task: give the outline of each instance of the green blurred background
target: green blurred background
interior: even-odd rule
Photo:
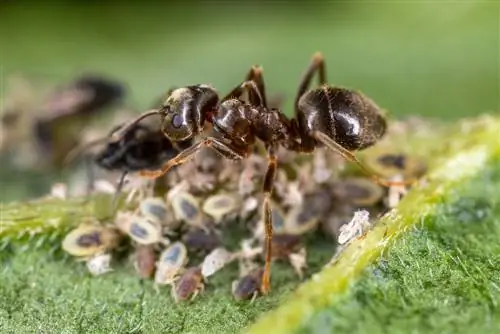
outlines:
[[[327,61],[328,77],[331,83],[360,89],[390,111],[392,117],[414,114],[452,120],[464,116],[500,110],[499,86],[500,64],[500,7],[497,1],[334,1],[292,3],[255,1],[251,2],[164,2],[143,0],[139,2],[84,1],[46,2],[0,1],[0,63],[3,79],[18,72],[50,83],[64,82],[85,71],[101,73],[124,81],[129,87],[128,104],[139,109],[147,108],[170,87],[196,83],[211,83],[224,93],[240,82],[251,64],[263,65],[268,91],[286,94],[285,112],[290,113],[293,96],[299,79],[314,52],[323,51]],[[2,163],[0,174],[2,185],[0,200],[20,199],[43,192],[52,181],[60,177],[16,171]]]

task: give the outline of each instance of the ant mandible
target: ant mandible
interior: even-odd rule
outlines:
[[[213,124],[212,135],[204,138],[165,163],[159,170],[153,171],[145,170],[139,174],[149,178],[157,178],[168,172],[171,168],[189,160],[204,147],[209,147],[228,159],[238,160],[246,158],[251,152],[257,138],[266,146],[268,166],[263,183],[263,200],[262,204],[266,237],[266,255],[261,289],[263,294],[270,292],[270,283],[272,224],[270,199],[278,163],[276,153],[278,145],[300,153],[312,153],[314,149],[323,145],[341,154],[344,158],[357,164],[380,184],[387,186],[402,183],[383,180],[360,162],[352,153],[372,146],[384,135],[387,127],[379,108],[372,100],[360,93],[350,90],[327,85],[324,57],[317,52],[301,80],[295,101],[295,117],[289,120],[279,109],[268,109],[261,66],[253,66],[244,81],[223,98],[219,100],[217,91],[211,86],[202,84],[189,86],[172,91],[159,110],[147,111],[124,127],[124,131],[146,117],[158,114],[161,118],[163,134],[173,142],[190,139],[203,132],[206,122]],[[319,87],[307,91],[315,72],[319,72]],[[248,103],[240,99],[246,91],[248,95]]]

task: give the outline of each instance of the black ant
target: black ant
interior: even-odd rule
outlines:
[[[163,164],[158,171],[141,171],[140,175],[150,178],[156,178],[165,174],[173,167],[189,160],[204,147],[209,147],[228,159],[238,160],[246,158],[250,153],[257,138],[264,143],[268,158],[268,165],[263,184],[263,209],[266,237],[266,252],[265,267],[262,279],[262,293],[267,294],[270,290],[270,272],[272,229],[270,198],[278,163],[275,151],[279,145],[296,152],[311,153],[317,148],[325,146],[339,153],[346,159],[356,163],[379,183],[386,186],[396,184],[382,179],[357,160],[352,152],[368,148],[376,143],[385,133],[387,126],[378,106],[370,99],[359,92],[327,85],[325,63],[322,55],[317,52],[301,81],[295,100],[295,118],[288,119],[280,110],[268,108],[266,99],[264,82],[261,68],[253,65],[244,82],[219,101],[217,90],[208,85],[200,84],[176,89],[171,93],[158,110],[147,111],[124,127],[133,126],[146,117],[157,115],[161,116],[162,132],[173,142],[192,139],[203,131],[206,123],[211,123],[213,127],[211,135],[194,144]],[[307,91],[315,72],[319,72],[319,87]],[[247,93],[248,103],[241,99],[243,93]]]
[[[192,144],[191,140],[172,143],[168,138],[163,135],[162,131],[143,124],[137,124],[128,128],[125,133],[121,132],[123,136],[117,141],[109,141],[113,134],[122,129],[123,125],[116,126],[110,131],[108,135],[76,148],[67,155],[65,162],[68,163],[84,151],[96,145],[105,144],[105,146],[89,158],[85,159],[88,176],[89,180],[88,193],[92,191],[94,182],[93,169],[94,164],[105,170],[121,172],[112,206],[115,207],[115,202],[123,186],[126,176],[131,173],[147,170],[155,170],[159,168],[167,161]]]

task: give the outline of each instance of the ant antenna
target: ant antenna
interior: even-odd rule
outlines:
[[[106,143],[109,139],[108,135],[107,137],[102,137],[84,144],[76,146],[76,147],[69,151],[69,153],[68,153],[63,161],[63,165],[67,165],[77,157],[87,150],[91,148],[100,144]]]
[[[156,109],[152,109],[145,112],[144,112],[135,119],[127,123],[122,127],[110,136],[113,141],[119,141],[125,134],[125,133],[142,120],[153,115],[161,115],[164,113],[161,111]]]
[[[381,185],[386,187],[397,186],[405,186],[414,184],[418,179],[413,179],[402,181],[392,181],[384,179],[378,175],[367,166],[357,159],[357,157],[351,152],[347,150],[327,136],[327,135],[319,131],[315,131],[312,136],[330,149],[340,154],[343,158],[347,160],[355,163],[368,175],[377,183]]]

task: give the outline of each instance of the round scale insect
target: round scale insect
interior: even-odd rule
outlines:
[[[216,223],[220,223],[224,217],[230,214],[235,212],[239,207],[241,202],[237,194],[219,193],[220,194],[213,195],[207,198],[204,202],[202,208],[203,212],[212,217]]]
[[[194,196],[187,192],[180,192],[175,196],[173,196],[171,202],[175,217],[179,220],[183,221],[188,224],[192,226],[203,227],[203,216],[202,212],[200,208],[200,201]]]
[[[170,242],[167,238],[163,237],[161,227],[159,224],[147,217],[140,216],[129,213],[122,213],[117,216],[116,222],[117,226],[133,240],[139,244],[145,245],[156,244],[156,243],[169,244]]]
[[[172,289],[172,295],[175,301],[176,302],[185,301],[189,299],[192,300],[201,292],[204,290],[204,280],[201,269],[198,267],[192,267],[187,269],[183,272],[178,280],[173,284]]]
[[[232,291],[233,297],[237,300],[249,300],[254,301],[261,291],[261,285],[263,270],[263,268],[257,268],[244,275],[237,280],[232,282]]]
[[[339,200],[356,206],[365,207],[373,206],[381,200],[384,195],[383,189],[378,185],[369,179],[365,178],[356,178],[352,177],[336,181],[332,186],[334,196]]]
[[[187,250],[184,244],[180,242],[175,242],[166,249],[161,253],[158,260],[156,264],[155,283],[158,285],[165,285],[172,284],[176,280],[177,276],[187,263],[188,261],[188,257]]]
[[[365,155],[364,161],[368,166],[379,174],[387,178],[391,178],[399,174],[406,178],[410,177],[415,178],[423,176],[427,169],[426,164],[419,158],[404,153],[391,150],[378,150]]]
[[[142,216],[147,217],[159,224],[161,224],[165,222],[167,218],[167,206],[165,202],[162,198],[158,197],[148,197],[141,201],[139,205],[139,209]]]
[[[120,237],[118,232],[114,228],[91,224],[83,224],[78,227],[67,234],[62,243],[62,248],[68,253],[74,256],[81,257],[89,257],[102,252],[115,248],[118,244]]]

